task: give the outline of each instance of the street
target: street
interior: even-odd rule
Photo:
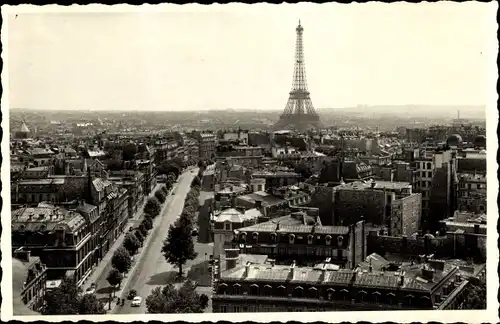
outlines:
[[[114,308],[113,313],[118,314],[142,314],[146,313],[145,301],[147,297],[155,287],[160,286],[172,281],[176,276],[178,272],[177,268],[167,263],[161,251],[164,239],[166,238],[169,228],[181,214],[184,206],[184,199],[189,191],[192,180],[198,173],[198,169],[196,168],[192,171],[181,174],[176,185],[172,195],[167,198],[167,206],[162,215],[158,216],[157,220],[151,234],[151,240],[139,257],[137,267],[128,275],[131,276],[123,288],[121,297],[126,298],[129,290],[136,289],[138,296],[142,296],[143,300],[141,307],[131,307],[131,303],[127,300],[124,306],[118,306]]]

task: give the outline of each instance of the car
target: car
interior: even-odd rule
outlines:
[[[130,290],[128,295],[127,298],[127,299],[132,300],[137,296],[137,291],[135,289],[131,289],[133,290]]]
[[[139,296],[135,296],[137,297],[134,297],[131,303],[132,308],[133,307],[137,307],[141,306],[142,300],[143,299]]]
[[[85,294],[86,295],[91,295],[95,293],[96,291],[96,289],[94,287],[90,287],[86,289]]]

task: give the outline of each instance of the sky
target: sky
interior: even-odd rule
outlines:
[[[267,109],[280,110],[284,109],[292,83],[296,34],[295,29],[300,18],[304,29],[304,50],[308,84],[313,104],[317,108],[349,107],[360,104],[375,105],[431,104],[440,105],[486,105],[489,93],[495,89],[491,76],[496,73],[496,4],[443,2],[414,4],[402,3],[388,4],[373,2],[368,4],[231,5],[207,6],[164,6],[161,13],[152,6],[130,12],[110,12],[121,7],[107,7],[108,11],[84,9],[61,7],[43,12],[35,7],[23,11],[21,7],[10,7],[8,18],[8,58],[9,100],[11,108],[100,110],[148,110]]]

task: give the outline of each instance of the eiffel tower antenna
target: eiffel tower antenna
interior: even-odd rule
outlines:
[[[296,29],[296,38],[295,61],[292,86],[287,103],[279,121],[274,126],[275,129],[289,129],[303,132],[309,129],[322,127],[319,118],[319,117],[312,103],[308,89],[306,75],[304,55],[303,36],[304,29],[302,26],[299,18],[299,23]]]

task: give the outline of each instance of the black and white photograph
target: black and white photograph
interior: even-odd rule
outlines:
[[[31,320],[200,321],[295,321],[498,322],[497,149],[497,2],[371,3],[359,4],[338,3],[177,5],[2,6],[2,132],[2,320]]]

